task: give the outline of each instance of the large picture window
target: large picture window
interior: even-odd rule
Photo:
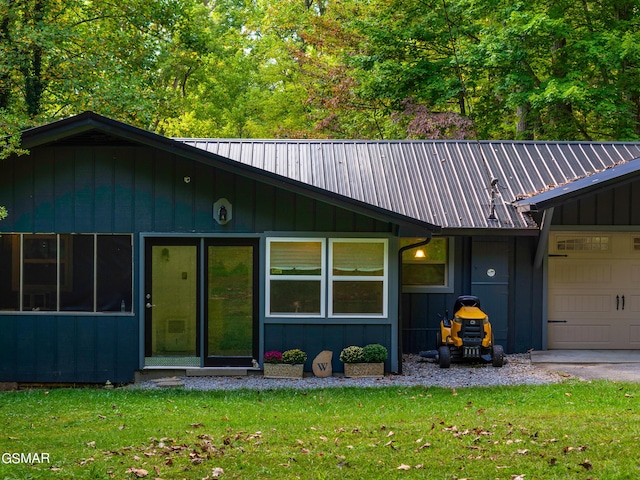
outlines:
[[[403,291],[411,292],[449,291],[452,287],[452,262],[450,258],[452,239],[444,237],[432,238],[428,244],[406,250],[402,254],[402,279]],[[400,248],[417,243],[424,239],[416,238],[401,238],[399,244]]]
[[[131,312],[132,288],[132,235],[74,234],[2,234],[0,238],[0,311],[54,311],[99,312]]]

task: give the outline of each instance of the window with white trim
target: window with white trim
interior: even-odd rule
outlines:
[[[432,238],[428,244],[405,250],[402,254],[402,279],[403,291],[416,293],[421,292],[452,291],[453,265],[451,252],[452,252],[453,239],[446,237]],[[400,248],[418,243],[425,238],[400,238],[399,243]]]
[[[387,316],[388,276],[388,239],[329,239],[328,245],[325,239],[301,238],[268,238],[266,243],[267,257],[266,316],[340,317],[347,316],[370,317],[383,317]]]
[[[378,239],[330,239],[330,263],[331,267],[329,280],[330,316],[356,315],[361,316],[386,316],[387,308],[387,241]]]
[[[273,238],[267,240],[267,315],[275,316],[284,315],[325,316],[324,302],[325,268],[325,239],[309,239]]]

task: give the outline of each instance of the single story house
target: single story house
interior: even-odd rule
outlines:
[[[495,341],[512,353],[532,349],[640,349],[640,209],[640,143],[602,142],[257,140],[171,139],[89,112],[22,132],[22,143],[30,155],[10,157],[0,163],[0,201],[10,212],[0,226],[0,382],[132,382],[136,373],[159,369],[245,369],[259,367],[264,351],[302,348],[312,358],[322,350],[334,351],[333,370],[342,371],[338,354],[344,346],[381,343],[390,350],[386,371],[401,371],[401,354],[434,348],[439,319],[461,293],[478,295],[494,326]]]

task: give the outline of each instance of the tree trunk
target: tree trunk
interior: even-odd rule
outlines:
[[[5,109],[9,107],[10,93],[10,78],[8,65],[5,67],[0,75],[0,109]],[[6,14],[0,21],[0,45],[2,50],[6,52],[10,50],[9,45],[11,41],[9,30],[9,13],[11,6],[11,1],[7,1],[7,7]],[[8,60],[5,56],[5,62]]]
[[[44,50],[43,45],[38,45],[36,41],[33,41],[27,62],[22,67],[22,72],[24,77],[25,93],[25,101],[27,108],[27,112],[30,117],[34,117],[40,113],[41,107],[42,94],[44,89],[44,84],[42,76],[42,65]],[[38,28],[42,23],[44,19],[45,4],[46,0],[36,0],[33,8],[32,17],[33,28]]]

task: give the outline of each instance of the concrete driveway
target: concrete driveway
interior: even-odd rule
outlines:
[[[583,380],[606,379],[614,381],[640,382],[640,350],[549,350],[547,351],[530,351],[531,362],[538,367],[562,374],[576,377]]]

